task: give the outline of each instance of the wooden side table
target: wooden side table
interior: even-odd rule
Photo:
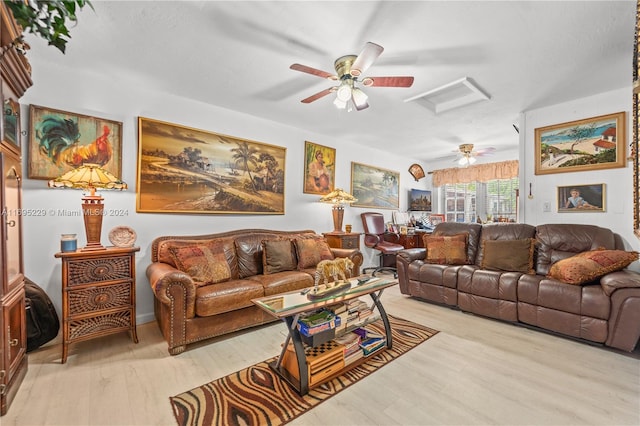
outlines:
[[[62,295],[63,343],[61,364],[66,362],[69,344],[124,331],[130,331],[132,340],[137,343],[135,297],[135,254],[140,247],[108,247],[103,250],[64,252],[55,253],[55,258],[62,258]]]
[[[360,237],[361,233],[350,233],[331,232],[327,233],[322,233],[330,248],[356,249],[360,249]]]

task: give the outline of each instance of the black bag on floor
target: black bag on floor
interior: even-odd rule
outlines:
[[[26,307],[27,339],[27,352],[33,351],[56,337],[60,327],[59,319],[52,301],[42,288],[25,277]]]

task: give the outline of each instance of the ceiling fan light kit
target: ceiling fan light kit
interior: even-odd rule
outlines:
[[[339,85],[324,90],[302,100],[301,103],[310,103],[336,91],[336,97],[333,103],[337,108],[351,111],[354,107],[358,111],[368,108],[368,97],[356,84],[360,84],[366,87],[409,87],[413,84],[414,78],[409,76],[383,77],[366,77],[361,80],[358,79],[375,61],[383,51],[383,47],[368,41],[359,55],[345,55],[335,60],[334,65],[336,75],[301,64],[291,64],[290,69],[306,73],[334,81],[340,81]]]
[[[459,144],[459,152],[460,158],[456,160],[458,164],[463,167],[467,167],[474,164],[478,160],[474,157],[481,156],[491,155],[495,152],[495,148],[489,147],[482,149],[478,150],[474,150],[474,144],[466,143],[468,144]]]

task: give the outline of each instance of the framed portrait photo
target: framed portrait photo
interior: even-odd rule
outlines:
[[[567,213],[604,212],[605,212],[605,183],[599,184],[563,186],[557,186],[557,194],[558,212]]]
[[[335,175],[336,151],[334,148],[323,146],[309,141],[305,141],[304,160],[304,174],[303,193],[323,195],[330,193],[334,189]]]
[[[625,112],[619,112],[614,114],[599,116],[535,129],[535,175],[569,172],[586,171],[612,168],[625,167],[626,163],[626,135]]]

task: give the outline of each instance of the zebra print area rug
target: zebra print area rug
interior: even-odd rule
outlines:
[[[365,362],[334,379],[310,390],[309,394],[301,396],[269,368],[268,364],[272,359],[259,363],[191,390],[170,398],[175,417],[179,426],[212,425],[282,425],[292,420],[397,358],[436,334],[438,331],[397,317],[389,316],[393,337],[393,345],[392,349],[374,353]],[[372,327],[384,334],[384,327],[380,320],[366,327]]]

